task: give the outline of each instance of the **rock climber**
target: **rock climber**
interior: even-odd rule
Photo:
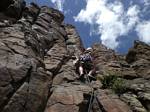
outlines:
[[[77,67],[80,77],[80,79],[83,79],[85,75],[85,74],[89,77],[95,79],[95,77],[93,75],[95,71],[94,65],[93,62],[93,57],[91,56],[92,48],[90,47],[88,48],[78,57],[77,56],[75,62],[74,60],[74,65],[77,65]]]

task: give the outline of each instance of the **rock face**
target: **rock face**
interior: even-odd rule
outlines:
[[[79,76],[73,63],[73,56],[81,54],[84,49],[79,36],[74,26],[67,24],[63,22],[64,17],[62,13],[52,8],[44,6],[40,7],[32,2],[29,6],[25,6],[25,2],[22,0],[1,0],[0,3],[0,112],[73,112],[150,112],[150,57],[149,59],[150,51],[150,46],[136,40],[134,47],[130,49],[127,55],[123,56],[116,54],[113,50],[109,49],[102,45],[97,44],[93,45],[93,55],[96,68],[96,73],[97,81],[83,83],[79,80],[77,80]],[[112,88],[106,89],[103,88],[103,81],[99,80],[110,74],[113,74],[125,81],[126,91],[118,94],[113,92]]]

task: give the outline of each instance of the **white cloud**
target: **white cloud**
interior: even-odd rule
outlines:
[[[116,1],[112,3],[107,3],[107,0],[86,0],[87,2],[86,8],[81,10],[77,16],[73,18],[75,19],[75,21],[87,23],[91,25],[91,26],[94,25],[98,26],[96,30],[97,32],[97,34],[99,34],[103,44],[110,48],[115,49],[119,46],[118,38],[119,38],[124,35],[127,35],[130,30],[133,29],[138,22],[139,20],[138,14],[140,13],[140,10],[138,6],[137,5],[133,5],[129,7],[127,11],[126,12],[123,5],[120,1]]]
[[[51,2],[55,4],[55,5],[58,10],[63,11],[63,7],[65,0],[51,0]]]
[[[136,30],[140,40],[149,44],[150,44],[150,21],[146,21],[141,23],[137,26]]]
[[[145,6],[146,6],[150,5],[150,0],[143,0]]]
[[[144,4],[143,13],[148,13],[146,14],[150,13],[150,0],[142,0]]]
[[[128,11],[127,11],[127,18],[126,19],[128,19],[128,24],[127,24],[127,28],[128,30],[131,29],[136,25],[137,22],[139,21],[139,17],[138,17],[138,14],[140,13],[139,7],[135,5],[134,6],[129,7]],[[128,29],[128,28],[130,28]]]

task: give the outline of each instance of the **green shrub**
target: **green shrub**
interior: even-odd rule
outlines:
[[[123,79],[119,78],[117,78],[114,82],[112,86],[112,90],[116,92],[114,93],[116,93],[120,94],[125,92],[126,90],[125,81]]]
[[[125,92],[126,90],[125,81],[124,80],[120,78],[115,75],[107,75],[109,76],[104,76],[104,78],[102,80],[103,87],[104,89],[108,88],[113,90],[115,93],[120,94]]]
[[[104,78],[102,80],[103,87],[104,89],[112,87],[114,83],[117,78],[117,76],[113,75],[107,75],[109,76],[104,76]]]

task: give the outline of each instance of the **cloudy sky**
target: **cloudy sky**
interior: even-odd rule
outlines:
[[[76,26],[77,30],[80,35],[85,47],[90,47],[93,43],[97,42],[101,43],[105,45],[109,48],[113,49],[120,53],[126,53],[129,48],[133,46],[134,39],[135,40],[140,40],[149,44],[150,44],[150,0],[25,0],[28,2],[33,1],[40,5],[48,5],[52,7],[56,8],[63,12],[66,18],[65,17],[65,22],[68,23],[72,24]]]

